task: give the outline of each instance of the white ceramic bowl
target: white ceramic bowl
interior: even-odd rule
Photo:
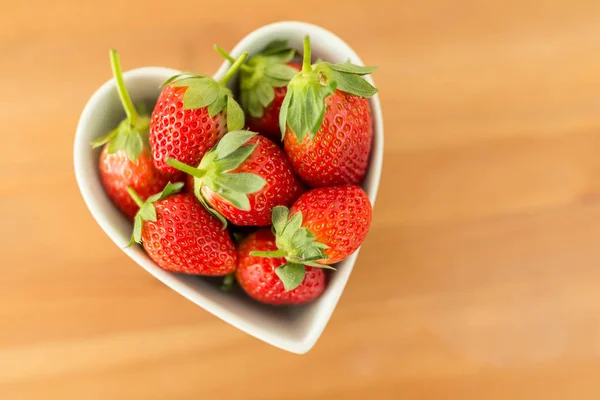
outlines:
[[[77,181],[84,199],[91,213],[105,232],[129,257],[162,282],[186,298],[234,326],[270,344],[295,353],[305,353],[311,349],[323,331],[345,287],[358,255],[358,251],[337,265],[337,271],[332,274],[326,291],[318,300],[306,306],[281,308],[262,305],[242,295],[221,292],[218,287],[200,278],[167,272],[159,268],[143,251],[140,246],[125,247],[129,241],[132,225],[111,202],[103,190],[98,170],[99,149],[92,150],[89,142],[114,128],[124,116],[113,78],[102,85],[89,100],[81,115],[76,133],[74,147],[74,164]],[[320,27],[300,22],[281,22],[259,28],[244,38],[230,53],[237,58],[244,50],[252,54],[262,50],[266,44],[275,39],[286,39],[291,47],[301,50],[303,35],[310,35],[314,60],[318,57],[331,62],[343,62],[349,59],[356,64],[362,65],[362,61],[348,45],[334,34]],[[134,102],[144,101],[150,103],[156,100],[160,91],[159,84],[180,71],[159,67],[143,67],[124,73],[125,82]],[[371,100],[375,134],[368,174],[362,186],[373,204],[376,198],[382,166],[383,146],[383,120],[378,96],[374,96]],[[225,61],[214,77],[219,78],[224,74],[229,64]]]

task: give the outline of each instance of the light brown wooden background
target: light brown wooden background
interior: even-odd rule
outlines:
[[[207,6],[205,1],[0,1],[0,269],[0,397],[4,399],[254,399],[258,400],[325,399],[597,399],[600,395],[600,5],[597,0],[531,1],[422,0],[269,2],[232,0]],[[383,179],[371,233],[363,248],[355,272],[324,335],[310,354],[298,357],[271,347],[225,324],[167,289],[127,258],[96,225],[79,195],[72,170],[72,141],[79,113],[93,90],[110,76],[107,51],[111,45],[120,51],[125,69],[154,64],[210,73],[222,62],[210,48],[215,41],[227,48],[260,24],[295,18],[323,25],[345,38],[368,63],[381,66],[374,77],[380,88],[386,127],[386,146]]]

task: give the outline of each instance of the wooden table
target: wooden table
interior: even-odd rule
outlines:
[[[105,0],[100,2],[0,0],[0,118],[2,135],[0,165],[0,221],[2,272],[0,280],[0,399],[12,399],[299,399],[598,399],[600,391],[600,5],[597,0],[458,1],[422,0],[371,2],[349,0],[281,2],[230,0],[226,6],[197,1],[168,2]],[[367,63],[380,65],[374,77],[381,90],[386,130],[384,173],[370,236],[364,245],[355,272],[326,331],[314,349],[306,356],[287,354],[234,329],[166,288],[127,258],[97,226],[80,197],[72,169],[72,141],[80,110],[96,87],[110,77],[107,49],[114,46],[121,52],[124,69],[153,64],[210,73],[222,62],[210,48],[215,41],[227,48],[257,26],[282,19],[300,19],[324,25],[346,39]]]

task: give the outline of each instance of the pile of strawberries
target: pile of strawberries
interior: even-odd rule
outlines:
[[[376,69],[347,63],[311,62],[310,40],[305,37],[302,64],[295,62],[298,54],[283,41],[274,41],[260,53],[249,58],[246,52],[236,60],[216,45],[216,50],[231,62],[231,67],[221,79],[187,73],[174,76],[166,81],[151,115],[137,111],[125,87],[117,51],[111,50],[111,63],[116,84],[127,117],[112,131],[92,143],[94,147],[103,146],[99,160],[99,169],[106,192],[114,203],[133,223],[132,243],[140,243],[152,260],[163,269],[178,273],[224,277],[227,285],[237,282],[249,296],[261,302],[276,305],[305,303],[320,297],[326,286],[325,269],[336,269],[332,266],[355,252],[366,237],[371,221],[371,204],[365,192],[358,186],[365,177],[373,135],[372,118],[368,99],[378,91],[362,77]],[[234,94],[226,85],[237,73],[239,86]]]

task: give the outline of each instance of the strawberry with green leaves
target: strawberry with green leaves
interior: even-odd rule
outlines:
[[[183,163],[175,159],[167,159],[168,164],[194,177],[194,192],[200,202],[214,215],[221,219],[225,225],[227,220],[241,226],[270,226],[272,209],[276,206],[281,205],[289,206],[304,192],[304,187],[295,175],[284,152],[274,143],[265,137],[249,131],[233,131],[226,134],[213,149],[206,153],[197,168]],[[192,187],[188,183],[188,190]]]
[[[274,207],[272,220],[275,236],[275,248],[267,250],[256,249],[250,252],[250,256],[283,259],[287,262],[275,267],[275,273],[281,280],[286,291],[292,290],[303,282],[306,268],[333,268],[329,265],[342,261],[358,249],[367,235],[371,221],[372,209],[370,201],[366,194],[360,187],[352,185],[313,189],[303,194],[289,210],[283,206]]]
[[[273,305],[297,305],[306,303],[316,299],[322,294],[326,286],[326,277],[322,268],[300,266],[296,268],[282,257],[269,258],[253,255],[254,252],[273,252],[277,250],[276,239],[270,229],[262,228],[242,239],[238,247],[238,264],[235,274],[237,282],[248,295],[258,301]],[[302,272],[296,271],[300,267]]]
[[[284,148],[295,170],[303,181],[314,187],[320,187],[360,183],[366,175],[373,134],[372,119],[368,98],[377,93],[376,89],[361,76],[372,73],[377,68],[357,66],[348,62],[336,64],[321,61],[311,66],[311,51],[309,37],[304,38],[304,57],[302,69],[288,84],[286,96],[281,107],[279,118],[281,132],[284,136]]]
[[[244,128],[244,112],[234,98],[230,89],[226,86],[228,82],[237,72],[248,55],[244,52],[235,62],[222,78],[218,81],[208,76],[185,73],[173,76],[165,82],[151,117],[150,126],[150,142],[152,146],[155,167],[165,173],[174,173],[175,169],[166,163],[166,158],[174,158],[190,165],[197,165],[207,151],[213,147],[228,130],[238,130]]]
[[[143,201],[133,189],[129,187],[129,193],[139,207],[139,210],[135,217],[131,245],[135,242],[142,244],[149,257],[161,268],[168,271],[188,274],[218,276],[224,276],[233,272],[237,264],[237,257],[235,247],[228,231],[222,229],[222,225],[218,219],[213,216],[191,195],[178,193],[184,184],[179,182],[174,184],[168,183],[162,192],[156,194]]]
[[[277,142],[281,141],[281,136],[279,128],[279,114],[281,106],[287,92],[286,86],[301,68],[299,64],[292,62],[296,52],[288,47],[286,40],[278,40],[272,42],[261,52],[249,58],[246,64],[241,66],[239,80],[239,91],[241,104],[248,117],[247,124],[249,130],[258,132]],[[232,57],[219,47],[215,46],[216,50],[225,58],[234,63]]]
[[[112,69],[120,99],[127,117],[113,130],[104,136],[92,142],[94,148],[103,146],[99,159],[99,169],[103,185],[108,196],[113,202],[128,218],[133,219],[138,209],[137,205],[129,195],[127,188],[132,187],[139,195],[143,199],[161,190],[172,179],[176,179],[181,173],[171,175],[163,174],[154,167],[148,141],[149,119],[148,115],[138,114],[127,91],[123,78],[118,53],[111,48],[110,57]]]

